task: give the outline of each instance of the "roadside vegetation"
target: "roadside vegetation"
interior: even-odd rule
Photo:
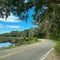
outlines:
[[[56,43],[55,49],[60,56],[60,41],[55,41]]]
[[[0,48],[0,50],[11,49],[11,48],[15,48],[19,46],[23,46],[35,43],[39,42],[41,41],[36,38],[34,38],[30,40],[18,41],[20,42],[11,43],[13,44],[7,47],[4,47]],[[10,38],[11,38],[11,37],[10,36]]]

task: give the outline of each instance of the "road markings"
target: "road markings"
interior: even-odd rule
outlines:
[[[22,53],[29,50],[32,50],[33,48],[39,47],[39,46],[42,46],[42,44],[36,45],[31,47],[31,48],[28,48],[23,50],[15,51],[9,54],[6,54],[6,55],[0,56],[0,59],[6,58],[6,57],[9,57],[15,55],[16,54]],[[47,41],[44,43],[47,44]],[[44,45],[44,44],[43,44]]]
[[[54,48],[51,48],[44,56],[42,59],[39,60],[44,60],[48,55]]]

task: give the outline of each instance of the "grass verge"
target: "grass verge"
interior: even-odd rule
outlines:
[[[56,43],[55,49],[60,56],[60,41],[55,41]]]

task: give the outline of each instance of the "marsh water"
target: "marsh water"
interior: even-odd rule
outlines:
[[[11,42],[6,42],[4,43],[0,43],[0,48],[7,47],[13,44],[9,43]]]

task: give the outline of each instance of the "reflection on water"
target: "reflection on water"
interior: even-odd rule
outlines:
[[[7,46],[13,45],[9,42],[4,42],[6,43],[0,43],[0,48],[5,47],[9,47]]]

